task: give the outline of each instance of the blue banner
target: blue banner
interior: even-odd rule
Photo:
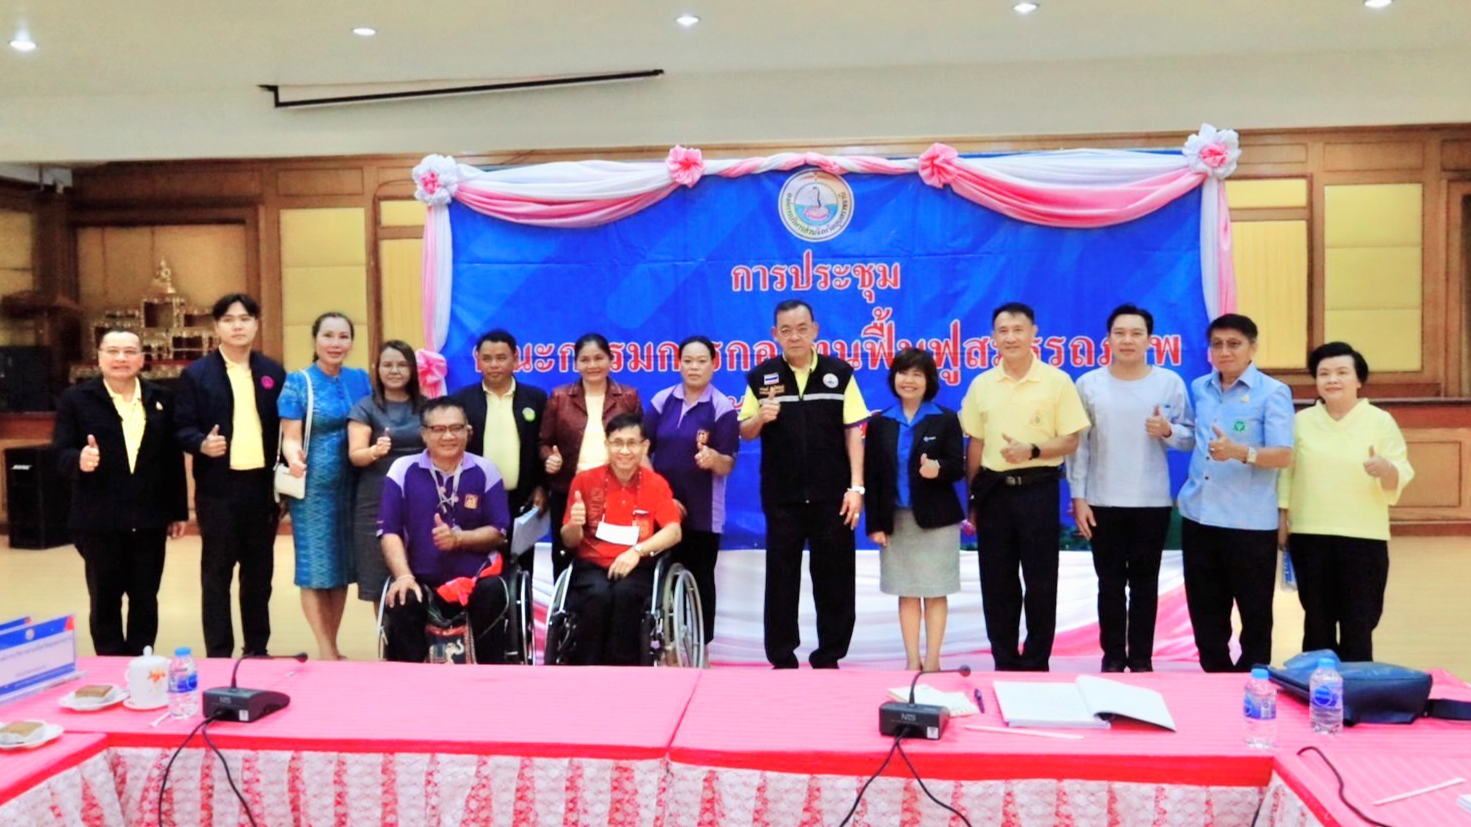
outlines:
[[[1076,377],[1106,362],[1106,316],[1126,300],[1148,308],[1156,317],[1153,361],[1192,379],[1206,371],[1200,252],[1200,196],[1196,191],[1141,219],[1110,228],[1082,230],[1048,228],[1008,218],[920,181],[919,176],[830,175],[812,170],[705,180],[627,219],[592,229],[553,229],[506,223],[452,203],[454,278],[449,332],[444,347],[452,390],[479,381],[471,351],[478,336],[490,327],[507,327],[521,342],[521,379],[548,389],[574,380],[572,342],[585,332],[602,332],[614,346],[614,379],[636,387],[645,400],[678,381],[676,344],[690,334],[705,334],[719,345],[715,388],[737,398],[743,393],[743,375],[752,365],[779,352],[771,337],[773,307],[786,298],[802,298],[815,308],[820,348],[853,364],[870,409],[883,409],[896,402],[887,387],[887,363],[896,350],[913,343],[933,351],[941,368],[940,404],[958,409],[967,384],[999,358],[990,344],[991,311],[1004,301],[1025,301],[1037,310],[1039,356]],[[744,443],[730,484],[725,547],[761,547],[765,533],[758,495],[759,443]]]

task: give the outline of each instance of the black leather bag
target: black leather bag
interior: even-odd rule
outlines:
[[[1344,722],[1348,726],[1364,723],[1409,724],[1422,717],[1471,721],[1471,702],[1429,698],[1433,680],[1428,673],[1406,667],[1375,662],[1340,662],[1331,650],[1322,650],[1298,655],[1279,667],[1269,667],[1270,679],[1288,694],[1308,704],[1310,678],[1321,658],[1333,659],[1344,682]]]

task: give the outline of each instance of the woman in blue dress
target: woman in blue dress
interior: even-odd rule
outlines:
[[[302,609],[318,645],[321,660],[343,659],[337,647],[337,636],[345,608],[347,587],[354,577],[352,526],[353,478],[347,452],[347,419],[356,402],[371,392],[367,371],[343,366],[355,338],[352,322],[342,313],[326,312],[311,325],[314,342],[313,364],[289,375],[278,401],[282,430],[281,449],[293,475],[306,478],[304,499],[288,499],[296,555],[295,584],[301,588]],[[312,411],[304,446],[303,425],[310,400]]]

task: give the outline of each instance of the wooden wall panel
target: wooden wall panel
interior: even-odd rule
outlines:
[[[1410,460],[1416,471],[1416,477],[1402,494],[1400,505],[1391,510],[1392,519],[1405,522],[1438,522],[1471,520],[1471,489],[1467,483],[1467,462],[1471,457],[1471,432],[1466,429],[1423,429],[1405,428],[1404,433],[1409,449]]]
[[[1370,170],[1374,171],[1391,170],[1420,170],[1424,167],[1425,146],[1423,141],[1386,141],[1369,143],[1327,143],[1324,152],[1324,165],[1326,170],[1334,172]]]
[[[1281,144],[1265,143],[1260,144],[1252,143],[1249,139],[1242,142],[1242,154],[1238,161],[1238,166],[1265,165],[1304,164],[1308,159],[1308,145],[1304,143],[1285,143]]]
[[[295,197],[346,195],[361,195],[364,191],[364,173],[361,167],[334,169],[304,169],[282,170],[276,174],[277,193],[282,196]]]

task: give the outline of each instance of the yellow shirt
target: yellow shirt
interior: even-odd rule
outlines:
[[[131,401],[125,400],[123,396],[116,393],[104,382],[104,386],[120,417],[121,421],[130,472],[135,470],[137,456],[146,425],[146,411],[143,405],[140,381],[135,378]]]
[[[1414,478],[1414,471],[1407,458],[1407,448],[1401,432],[1391,414],[1363,399],[1340,420],[1333,420],[1322,403],[1296,413],[1294,424],[1294,454],[1292,466],[1278,473],[1278,506],[1288,510],[1292,533],[1340,536],[1389,541],[1389,507],[1397,503],[1405,486]],[[1362,465],[1370,456],[1371,446],[1375,454],[1391,462],[1399,472],[1398,487],[1393,490],[1385,490],[1378,479],[1369,475]]]
[[[1041,444],[1058,436],[1078,433],[1089,427],[1090,422],[1075,386],[1066,373],[1043,362],[1034,356],[1026,374],[1019,381],[1009,377],[1001,363],[972,380],[963,400],[959,417],[963,429],[970,437],[984,439],[983,466],[995,472],[1027,467],[1059,466],[1064,462],[1062,457],[1030,459],[1018,464],[1009,463],[1001,455],[1008,436],[1021,443]]]
[[[844,402],[843,419],[845,425],[855,425],[868,419],[870,413],[858,387],[856,379],[849,381],[844,393]],[[814,350],[805,368],[797,368],[786,362],[793,372],[797,386],[797,393],[799,397],[805,394],[806,385],[817,363],[817,355]],[[738,421],[744,421],[752,418],[759,412],[760,402],[748,385],[738,415]]]
[[[495,465],[501,476],[506,490],[513,491],[517,489],[519,478],[520,444],[513,403],[516,384],[514,377],[504,395],[499,395],[485,387],[486,411],[483,456]]]
[[[229,461],[231,470],[254,470],[266,467],[263,444],[262,426],[256,406],[254,379],[249,363],[237,364],[221,353],[224,360],[234,402],[231,440],[229,444]]]
[[[602,417],[606,395],[600,395],[595,397],[584,395],[587,412],[587,421],[578,457],[577,469],[578,473],[606,464],[609,460],[606,443],[606,437]]]

